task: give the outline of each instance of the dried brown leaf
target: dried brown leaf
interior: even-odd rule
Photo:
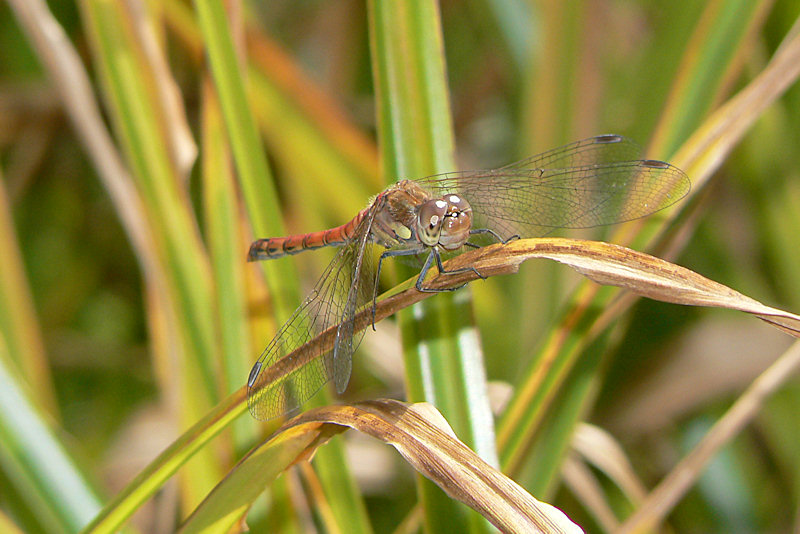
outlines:
[[[655,300],[685,305],[719,307],[742,311],[752,314],[795,337],[800,337],[800,316],[764,305],[726,286],[708,279],[693,271],[650,255],[617,245],[602,242],[555,238],[517,240],[505,245],[488,247],[459,256],[449,263],[451,269],[466,265],[472,265],[485,276],[513,272],[521,262],[535,258],[547,258],[568,265],[584,276],[600,284],[621,287]],[[439,276],[430,284],[438,286],[437,281],[447,278],[447,285],[458,285],[459,281],[476,277],[471,272],[461,275]]]
[[[561,511],[548,504],[538,501],[512,480],[484,461],[457,439],[439,412],[428,403],[409,405],[393,400],[378,400],[352,405],[331,406],[308,411],[289,421],[269,440],[249,453],[211,493],[184,525],[184,532],[201,530],[220,518],[232,518],[240,514],[242,504],[253,500],[274,477],[298,460],[310,458],[320,444],[345,427],[352,428],[394,446],[413,467],[437,484],[449,495],[473,508],[504,532],[583,532],[580,528],[569,520]]]
[[[444,264],[447,272],[467,266],[473,267],[485,278],[497,275],[515,273],[522,262],[537,258],[546,258],[568,265],[586,277],[600,284],[617,286],[649,298],[677,304],[728,308],[753,314],[768,323],[795,337],[800,337],[800,316],[764,305],[723,285],[708,279],[690,270],[641,252],[617,245],[602,242],[561,238],[519,239],[506,244],[489,246],[461,254]],[[309,358],[332,347],[336,334],[336,324],[262,372],[269,374],[265,384],[307,363]],[[403,284],[408,288],[396,294],[380,299],[375,310],[374,321],[378,321],[400,310],[435,294],[430,292],[419,292],[413,286],[414,279]],[[429,288],[440,289],[459,286],[479,278],[475,272],[465,271],[454,273],[436,273],[423,284]],[[371,307],[367,307],[355,317],[355,331],[367,328],[373,319]]]

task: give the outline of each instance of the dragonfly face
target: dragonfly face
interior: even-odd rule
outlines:
[[[424,245],[431,246],[439,245],[446,250],[454,250],[462,246],[469,238],[472,225],[472,209],[468,202],[459,196],[452,193],[441,198],[427,201],[420,206],[416,221],[418,238]]]

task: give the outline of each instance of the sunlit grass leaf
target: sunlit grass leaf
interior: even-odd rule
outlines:
[[[248,338],[247,307],[245,285],[245,265],[241,260],[241,249],[245,240],[240,222],[241,215],[230,158],[230,149],[226,140],[218,101],[209,80],[203,82],[204,104],[202,118],[202,137],[203,155],[202,166],[204,217],[210,260],[215,280],[216,303],[220,310],[218,316],[222,353],[220,365],[223,369],[224,391],[234,391],[240,388],[242,377],[247,375],[251,363],[253,350]],[[256,436],[254,420],[240,419],[234,425],[234,440],[237,448],[242,454]]]
[[[52,388],[50,372],[45,359],[44,341],[32,304],[30,288],[23,266],[12,216],[11,207],[4,181],[0,186],[0,254],[5,259],[0,266],[0,333],[4,338],[8,356],[15,363],[28,383],[32,385],[38,396],[38,401],[55,416],[58,412]],[[0,181],[4,178],[0,171]]]
[[[241,461],[187,521],[183,528],[186,533],[219,527],[219,518],[235,518],[260,492],[265,484],[295,462],[311,458],[317,448],[331,437],[349,427],[394,446],[413,467],[440,486],[448,495],[472,507],[503,531],[524,532],[581,532],[579,528],[567,519],[561,511],[532,497],[513,481],[485,462],[456,438],[438,411],[427,403],[408,405],[394,400],[380,400],[351,405],[333,406],[309,411],[290,421],[276,433],[274,437],[255,449]]]
[[[0,512],[0,530],[9,534],[24,534],[24,531],[19,528],[5,513]]]
[[[711,114],[708,118],[679,149],[671,160],[676,165],[683,169],[691,178],[695,187],[701,186],[708,180],[756,121],[781,96],[795,83],[800,75],[800,32],[797,27],[788,34],[767,65],[749,84]]]
[[[416,0],[404,2],[373,1],[367,3],[373,78],[376,95],[379,145],[384,178],[390,181],[410,177],[421,177],[454,169],[455,142],[439,3],[431,0]],[[399,315],[404,354],[406,390],[409,400],[434,402],[465,441],[483,457],[492,462],[497,456],[490,408],[487,395],[482,348],[471,311],[471,293],[463,292],[457,295],[440,294],[437,302],[427,303]],[[466,514],[426,481],[421,479],[418,493],[423,504],[427,528],[434,530],[467,528],[468,521],[474,532],[488,531],[489,525],[473,514]],[[408,277],[412,271],[399,267],[397,271]]]
[[[659,125],[652,138],[651,145],[658,153],[672,154],[686,136],[696,129],[730,78],[741,66],[738,60],[752,37],[754,29],[762,25],[769,8],[769,2],[751,2],[747,0],[725,0],[706,3],[688,42],[665,103]]]
[[[493,245],[460,255],[446,264],[447,271],[468,265],[474,266],[484,277],[513,273],[523,261],[536,258],[546,258],[568,265],[584,276],[600,284],[620,287],[649,298],[677,304],[726,308],[750,313],[795,337],[800,337],[800,316],[764,305],[726,286],[708,279],[690,270],[650,255],[610,243],[562,238],[519,239],[503,245]],[[472,271],[448,275],[438,274],[425,284],[435,288],[455,287],[478,277]],[[416,300],[415,296],[407,295],[407,299]],[[383,310],[375,315],[384,316]]]

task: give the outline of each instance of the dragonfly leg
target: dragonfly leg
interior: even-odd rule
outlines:
[[[415,285],[416,289],[421,292],[435,292],[454,291],[464,287],[466,283],[456,287],[435,289],[422,287],[422,283],[435,258],[439,274],[454,274],[466,272],[472,272],[481,279],[486,279],[475,267],[467,267],[450,270],[445,270],[442,263],[441,256],[436,248],[432,248],[430,253],[422,269]]]
[[[511,241],[518,239],[520,239],[520,235],[518,234],[513,235],[507,239],[504,239],[498,234],[494,231],[488,228],[481,228],[477,229],[470,229],[470,235],[489,234],[501,244],[506,244]],[[467,242],[466,245],[471,246],[475,248],[479,248],[477,245]]]
[[[375,330],[376,301],[379,284],[380,275],[383,259],[391,257],[417,255],[423,251],[423,249],[412,248],[406,249],[387,250],[382,253],[378,261],[378,265],[376,271],[375,281],[373,294],[372,315],[372,328],[374,332]]]

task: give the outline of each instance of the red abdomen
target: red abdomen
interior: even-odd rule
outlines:
[[[327,246],[338,246],[346,243],[352,238],[356,228],[366,214],[365,209],[352,220],[340,226],[322,231],[305,234],[298,234],[284,237],[268,238],[256,240],[251,244],[248,255],[248,261],[253,261],[276,258]]]

